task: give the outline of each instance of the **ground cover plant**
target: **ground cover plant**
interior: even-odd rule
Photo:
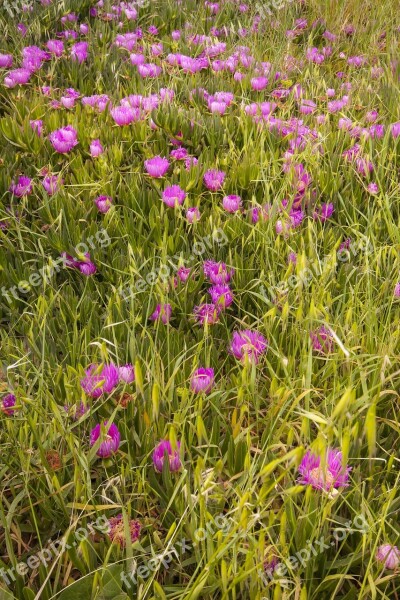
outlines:
[[[6,0],[0,7],[0,443],[0,599],[237,600],[395,599],[400,596],[399,449],[400,156],[400,24],[397,1],[237,0],[103,0]]]

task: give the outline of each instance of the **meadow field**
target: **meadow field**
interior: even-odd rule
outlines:
[[[398,600],[400,596],[400,185],[400,5],[395,0],[0,0],[0,600]]]

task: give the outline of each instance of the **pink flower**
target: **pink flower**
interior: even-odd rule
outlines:
[[[240,196],[236,195],[228,195],[223,198],[223,202],[222,203],[225,210],[230,213],[233,213],[240,210],[242,206],[242,204]]]
[[[229,282],[233,276],[234,272],[234,269],[228,269],[225,263],[208,260],[204,262],[203,268],[204,274],[213,284],[224,284]]]
[[[225,284],[218,284],[213,286],[209,289],[209,293],[211,297],[213,303],[219,307],[224,309],[228,307],[232,304],[233,300],[233,294],[229,286]]]
[[[202,393],[200,392],[208,393],[212,388],[214,384],[214,369],[210,368],[199,368],[192,374],[190,383],[191,387],[191,390],[196,393]]]
[[[310,337],[312,344],[313,349],[321,353],[328,353],[334,351],[334,341],[330,330],[324,326],[320,326],[319,329],[310,332]]]
[[[64,45],[63,41],[59,40],[48,40],[46,44],[46,46],[49,52],[57,57],[63,56],[62,55],[64,51]]]
[[[33,131],[40,137],[42,136],[43,132],[43,121],[39,119],[35,120],[30,120],[30,125]]]
[[[188,222],[192,224],[196,222],[200,219],[201,215],[199,209],[196,207],[191,207],[187,209],[186,214],[186,218]]]
[[[12,66],[13,62],[13,56],[10,54],[0,54],[0,68],[9,68]]]
[[[313,214],[313,218],[322,222],[324,222],[329,219],[332,215],[334,211],[334,205],[331,203],[323,203]]]
[[[182,282],[186,282],[190,275],[191,270],[190,268],[186,268],[182,266],[180,267],[179,267],[177,271],[177,275],[180,281]]]
[[[135,381],[135,375],[134,368],[131,364],[127,364],[118,368],[119,377],[119,381],[122,382],[129,384]]]
[[[251,79],[251,85],[252,89],[256,91],[260,91],[264,90],[268,83],[268,79],[265,77],[260,76],[262,77],[256,77]]]
[[[162,199],[165,204],[169,207],[173,208],[179,205],[182,205],[186,197],[186,192],[181,189],[179,185],[175,185],[168,187],[163,191],[162,195]]]
[[[172,308],[170,304],[157,304],[155,311],[152,314],[149,318],[151,319],[149,320],[156,321],[161,320],[163,324],[167,324],[169,321],[171,317],[172,313]]]
[[[119,545],[121,548],[125,548],[127,543],[125,530],[125,526],[123,518],[121,514],[115,517],[111,517],[109,520],[109,529],[108,534],[112,542]],[[140,536],[140,532],[142,527],[139,521],[135,520],[129,520],[129,536],[132,543],[138,540]]]
[[[212,169],[205,173],[203,178],[205,186],[211,191],[215,192],[222,188],[225,177],[225,172]]]
[[[91,141],[90,146],[90,153],[92,157],[97,157],[101,155],[104,151],[104,149],[99,139],[95,139]]]
[[[193,313],[198,323],[202,325],[207,324],[214,324],[218,322],[221,309],[220,307],[214,304],[209,304],[205,303],[194,307]]]
[[[88,55],[88,43],[86,42],[78,42],[74,44],[73,44],[71,48],[71,52],[70,54],[72,59],[78,61],[80,64],[86,60]]]
[[[112,363],[103,365],[91,364],[85,372],[86,374],[84,378],[79,382],[85,394],[93,398],[98,398],[105,393],[110,394],[118,384],[119,380],[119,372],[117,367]]]
[[[106,420],[102,425],[98,424],[92,429],[90,436],[90,444],[92,448],[99,439],[102,440],[96,454],[102,458],[107,458],[118,451],[120,443],[120,433],[116,425],[113,423],[109,426]]]
[[[16,411],[14,407],[15,407],[16,403],[16,398],[14,394],[8,393],[10,394],[8,394],[2,398],[0,408],[1,411],[8,416],[10,416],[14,415]]]
[[[169,161],[165,158],[158,156],[152,158],[145,161],[144,165],[147,172],[151,177],[160,178],[164,176],[168,170],[169,166]]]
[[[61,178],[57,175],[49,175],[43,178],[42,185],[46,192],[51,196],[56,193],[63,184],[63,179]]]
[[[68,125],[52,132],[49,136],[49,139],[53,147],[57,152],[62,153],[66,153],[73,149],[72,148],[78,144],[77,135],[77,131],[70,125]]]
[[[140,116],[140,109],[135,109],[129,106],[124,106],[120,105],[122,106],[117,106],[113,108],[110,112],[113,119],[115,123],[119,126],[125,126],[131,124],[131,123],[139,120]]]
[[[233,333],[232,340],[230,346],[230,353],[243,362],[248,358],[250,362],[257,364],[260,356],[268,349],[268,342],[264,336],[257,331],[247,330],[242,331],[237,331]]]
[[[32,180],[28,177],[24,176],[20,176],[16,183],[12,180],[9,190],[12,194],[18,197],[22,197],[28,195],[32,192]]]
[[[370,194],[374,195],[378,193],[379,192],[379,188],[377,184],[373,182],[372,182],[368,185],[367,189]]]
[[[165,459],[168,463],[170,472],[174,472],[180,470],[182,465],[180,455],[180,449],[181,445],[179,441],[177,443],[177,448],[173,450],[171,443],[169,440],[164,439],[159,442],[155,448],[152,457],[153,463],[155,468],[158,472],[162,472]]]
[[[112,205],[112,198],[109,196],[103,195],[101,195],[94,199],[94,201],[99,211],[100,212],[104,214],[108,212],[110,209]]]
[[[22,85],[28,83],[32,73],[32,71],[24,68],[20,68],[8,72],[8,73],[4,80],[4,85],[9,88],[13,88],[17,85]]]
[[[395,570],[400,563],[400,551],[398,547],[390,544],[384,544],[379,546],[375,556],[376,560],[382,563],[386,569]]]
[[[330,491],[334,488],[347,487],[351,468],[342,465],[342,452],[336,449],[329,449],[326,458],[326,463],[324,466],[320,456],[308,451],[303,458],[298,469],[300,476],[298,483],[302,485],[311,485],[314,489]]]
[[[395,287],[394,291],[394,295],[396,298],[400,298],[400,282],[398,282]]]

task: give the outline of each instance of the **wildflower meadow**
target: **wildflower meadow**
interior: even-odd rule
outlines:
[[[0,600],[399,600],[400,591],[400,0],[0,0]]]

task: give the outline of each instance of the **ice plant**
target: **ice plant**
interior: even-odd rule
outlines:
[[[324,353],[328,353],[334,351],[334,341],[330,329],[326,328],[325,326],[321,326],[316,330],[310,332],[310,337],[313,349],[319,352]]]
[[[178,185],[174,185],[166,188],[165,189],[162,194],[162,199],[165,204],[169,207],[173,208],[179,205],[182,205],[186,197],[186,192]]]
[[[99,156],[104,153],[104,149],[99,139],[95,139],[91,141],[90,146],[90,152],[91,156],[95,158]]]
[[[202,393],[200,392],[208,393],[212,388],[214,384],[214,368],[202,368],[202,367],[195,370],[191,377],[190,384],[191,390],[196,393]]]
[[[47,194],[51,196],[55,194],[63,184],[63,179],[61,178],[57,175],[46,175],[42,181],[42,185],[45,190]]]
[[[126,537],[125,527],[123,519],[123,516],[120,514],[115,517],[111,517],[108,522],[109,526],[108,534],[110,538],[111,542],[115,543],[124,548],[127,542]],[[140,534],[142,526],[140,522],[136,520],[129,520],[129,534],[131,542],[133,543],[139,539]]]
[[[12,181],[9,190],[11,193],[17,197],[22,197],[28,195],[32,192],[32,180],[28,177],[24,176],[20,176],[16,182]]]
[[[155,469],[159,472],[162,472],[164,463],[165,460],[169,465],[169,470],[172,472],[179,471],[182,465],[180,455],[180,449],[181,445],[179,441],[177,443],[177,448],[173,449],[170,440],[163,439],[156,446],[152,455],[152,458]]]
[[[213,303],[221,308],[227,308],[232,304],[233,300],[233,294],[228,284],[218,284],[213,286],[209,289],[209,293],[211,297]]]
[[[152,158],[145,161],[144,165],[147,172],[151,177],[160,178],[164,176],[168,170],[169,166],[169,161],[165,158],[158,156]]]
[[[233,332],[232,338],[230,346],[230,353],[243,362],[247,359],[252,363],[257,364],[261,355],[268,349],[268,342],[264,336],[257,331],[247,330]]]
[[[107,458],[118,451],[120,443],[120,433],[116,425],[113,422],[109,427],[107,420],[102,424],[97,424],[92,430],[90,436],[90,444],[92,448],[100,439],[101,442],[96,454],[102,458]]]
[[[227,212],[232,213],[239,211],[241,208],[242,204],[240,196],[236,195],[228,195],[223,198],[223,202],[222,203],[223,207]]]
[[[94,199],[94,201],[100,213],[107,213],[111,207],[112,205],[112,199],[110,196],[102,195]]]
[[[212,169],[207,171],[204,175],[204,178],[203,178],[205,186],[211,191],[216,192],[222,188],[225,177],[225,172]]]
[[[67,153],[73,149],[78,143],[77,136],[77,131],[70,125],[68,125],[52,132],[49,136],[49,139],[53,147],[57,152],[62,153]]]
[[[191,207],[187,209],[186,214],[186,218],[189,223],[195,223],[199,220],[201,216],[200,211],[197,207]]]
[[[391,570],[396,570],[400,563],[400,551],[398,547],[390,544],[383,544],[378,547],[375,557],[377,561],[383,564],[384,568]]]
[[[119,381],[122,382],[127,383],[131,383],[135,381],[135,375],[134,368],[131,364],[127,364],[118,368],[119,377]]]
[[[8,416],[12,416],[16,411],[14,407],[15,407],[16,403],[16,398],[14,394],[9,393],[1,399],[1,401],[0,408],[2,412]]]
[[[234,272],[234,269],[229,269],[225,263],[209,260],[204,262],[203,269],[205,277],[209,279],[213,284],[224,284],[229,282],[233,276]]]
[[[342,465],[342,452],[337,449],[328,449],[325,462],[318,454],[307,451],[302,460],[298,468],[300,475],[298,482],[302,485],[311,485],[314,489],[330,491],[334,488],[348,487],[349,475],[351,468]]]
[[[102,365],[92,364],[86,369],[84,378],[79,382],[86,395],[93,398],[98,398],[104,394],[110,394],[118,384],[120,379],[119,369],[112,363]]]
[[[157,304],[155,311],[152,314],[149,318],[153,321],[157,321],[161,320],[162,324],[167,324],[169,321],[171,317],[172,313],[172,308],[170,304]]]
[[[194,307],[193,311],[195,318],[199,324],[203,325],[208,324],[214,324],[218,322],[221,309],[218,305],[205,303]]]

